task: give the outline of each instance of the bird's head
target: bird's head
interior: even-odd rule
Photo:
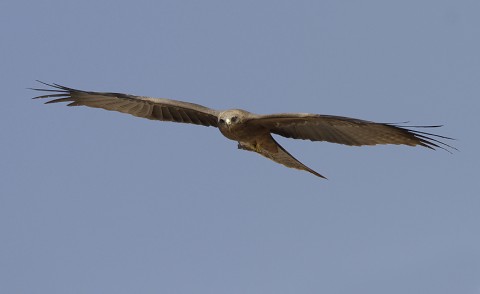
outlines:
[[[242,110],[235,109],[233,110],[229,110],[221,112],[218,117],[218,123],[220,127],[225,127],[230,128],[236,125],[244,123],[244,119],[248,113],[247,112]]]

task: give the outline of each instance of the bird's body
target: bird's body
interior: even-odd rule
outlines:
[[[42,83],[53,88],[49,89],[33,89],[51,93],[34,98],[56,98],[45,103],[70,102],[67,106],[86,106],[121,112],[149,119],[193,124],[217,127],[226,138],[237,141],[239,149],[255,152],[285,166],[307,171],[319,177],[325,178],[296,159],[274,140],[272,134],[278,135],[289,138],[329,142],[355,146],[385,144],[399,144],[413,146],[418,145],[432,149],[439,148],[444,149],[449,148],[456,149],[434,138],[451,139],[446,137],[405,128],[397,125],[374,122],[339,116],[299,113],[290,113],[266,115],[254,114],[244,110],[238,109],[219,111],[196,104],[169,99],[144,97],[118,93],[82,91],[54,84]]]

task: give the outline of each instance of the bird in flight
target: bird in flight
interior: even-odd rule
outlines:
[[[418,145],[432,149],[440,148],[450,152],[447,148],[456,149],[440,140],[452,140],[452,138],[410,129],[419,127],[430,128],[441,126],[414,126],[408,127],[387,123],[380,123],[340,116],[300,113],[286,113],[263,115],[256,114],[240,109],[232,109],[221,111],[209,108],[196,104],[163,98],[155,98],[118,93],[85,91],[54,84],[37,81],[49,87],[48,89],[31,88],[32,90],[43,91],[49,93],[33,98],[55,98],[45,103],[69,102],[68,106],[86,106],[125,113],[148,119],[217,127],[226,138],[239,142],[237,148],[258,153],[276,162],[288,167],[306,171],[320,178],[326,178],[302,163],[285,150],[271,135],[274,134],[289,138],[316,141],[322,141],[353,146],[385,144],[390,144],[414,146]]]

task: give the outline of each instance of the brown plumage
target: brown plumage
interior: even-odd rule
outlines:
[[[439,140],[451,138],[415,130],[394,124],[380,123],[339,116],[299,113],[289,113],[265,115],[260,115],[237,109],[222,111],[211,109],[197,104],[162,98],[154,98],[117,93],[84,91],[55,84],[39,82],[52,88],[46,89],[32,89],[51,93],[34,98],[56,98],[45,103],[69,102],[68,106],[86,106],[125,113],[140,117],[154,120],[167,121],[217,127],[225,137],[238,142],[238,148],[258,153],[276,162],[289,167],[307,171],[319,177],[325,178],[296,159],[274,140],[271,133],[289,138],[328,142],[354,146],[385,144],[398,144],[412,146],[418,145],[432,149],[440,148],[448,151],[455,148]],[[415,126],[413,128],[432,128],[440,126]]]

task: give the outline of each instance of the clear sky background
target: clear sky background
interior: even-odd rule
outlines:
[[[0,76],[2,83],[0,166],[0,293],[403,293],[480,293],[480,186],[479,182],[480,38],[480,2],[472,0],[342,1],[16,1],[0,1]],[[413,124],[444,124],[436,133],[457,138],[458,153],[399,146],[354,147],[278,138],[282,145],[301,161],[330,179],[325,181],[305,172],[289,169],[250,152],[241,151],[214,128],[143,120],[132,116],[83,107],[68,108],[61,104],[43,105],[27,87],[38,87],[36,79],[88,90],[121,92],[190,101],[218,109],[243,108],[257,113],[302,112],[341,115],[383,122],[409,121]]]

